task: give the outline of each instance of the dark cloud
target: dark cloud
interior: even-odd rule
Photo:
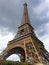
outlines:
[[[4,29],[4,28],[7,28],[7,30],[8,32],[16,32],[16,29],[17,29],[18,25],[20,25],[21,19],[22,18],[22,14],[23,14],[23,3],[25,2],[23,0],[0,0],[0,29],[1,29],[1,27]],[[32,25],[35,29],[38,29],[38,27],[40,27],[40,24],[42,26],[42,24],[44,24],[47,23],[49,21],[49,19],[46,18],[44,20],[41,19],[42,16],[45,16],[45,12],[47,12],[47,10],[42,11],[42,13],[39,15],[34,12],[33,10],[35,8],[36,9],[36,6],[38,8],[45,0],[37,0],[37,1],[36,0],[27,0],[27,3],[28,3],[29,18],[30,17],[30,21]],[[5,30],[3,30],[4,32]],[[2,31],[2,30],[1,30]],[[45,30],[44,31],[45,31]],[[42,32],[43,33],[43,32]],[[41,35],[42,35],[42,34]]]
[[[12,35],[11,36],[13,36],[13,32],[15,36],[15,33],[16,33],[17,29],[21,22],[22,14],[23,14],[23,3],[24,3],[24,0],[0,0],[0,36],[2,34],[2,35],[8,35],[8,34],[10,35],[9,33],[11,33],[12,32]],[[46,1],[48,1],[48,0],[26,0],[27,3],[28,5],[29,18],[30,18],[30,22],[31,24],[34,27],[36,35],[39,37],[40,40],[42,40],[45,43],[45,47],[47,42],[47,47],[49,42],[49,31],[48,30],[49,30],[49,15],[48,12],[49,12],[49,5],[48,5],[49,3],[46,3]],[[2,48],[0,49],[1,52],[5,48],[1,46]],[[7,40],[8,38],[6,38]],[[5,40],[2,40],[5,41]],[[49,47],[48,50],[49,50]],[[48,24],[48,25],[47,24]],[[48,29],[48,30],[47,29]],[[10,36],[9,36],[10,37]],[[5,38],[5,37],[4,37]],[[1,38],[0,39],[1,39]],[[0,42],[1,43],[1,42]],[[3,43],[2,43],[3,44]],[[6,45],[6,44],[5,44]],[[4,45],[3,45],[4,46]]]
[[[45,1],[43,0],[27,0],[27,1],[32,7],[36,7],[42,3],[43,2]]]
[[[3,29],[4,27],[9,29],[7,30],[10,31],[15,32],[16,28],[17,28],[19,23],[20,23],[21,17],[22,12],[20,14],[20,11],[22,11],[22,9],[21,5],[22,7],[22,5],[23,4],[19,3],[23,1],[19,1],[13,0],[15,1],[11,0],[3,0],[5,1],[1,0],[0,1],[0,25]],[[20,5],[20,6],[19,7],[19,5]]]

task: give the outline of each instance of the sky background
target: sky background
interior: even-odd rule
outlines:
[[[0,0],[0,52],[2,52],[6,47],[8,43],[8,41],[12,40],[14,37],[17,31],[17,29],[21,22],[23,11],[23,5],[25,0]],[[49,0],[26,0],[26,1],[28,5],[28,9],[30,21],[31,25],[34,27],[34,31],[35,31],[37,37],[44,43],[45,47],[47,50],[48,52],[49,50]],[[13,55],[12,57],[14,57]]]

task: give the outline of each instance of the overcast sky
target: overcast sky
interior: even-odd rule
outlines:
[[[13,39],[17,31],[18,26],[20,25],[23,12],[23,8],[24,0],[0,0],[0,52],[1,52],[5,49],[7,45],[9,40]],[[26,1],[28,5],[28,9],[30,20],[31,25],[34,27],[34,30],[38,38],[44,43],[45,47],[47,50],[48,52],[49,50],[49,0],[28,0]]]

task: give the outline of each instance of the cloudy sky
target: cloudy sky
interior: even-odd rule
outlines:
[[[9,40],[13,39],[17,31],[18,25],[20,25],[23,12],[23,5],[25,0],[0,0],[0,52],[1,52],[5,49],[7,45]],[[30,20],[31,25],[34,27],[34,30],[38,38],[44,43],[45,47],[47,50],[48,52],[49,50],[49,0],[28,0],[26,1],[28,5],[28,9]]]

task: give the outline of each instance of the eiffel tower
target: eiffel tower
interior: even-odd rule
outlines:
[[[6,59],[12,54],[18,54],[19,58],[20,56],[20,60],[21,62],[34,63],[45,63],[45,65],[48,61],[49,63],[49,54],[47,50],[45,48],[43,44],[36,36],[34,32],[34,28],[31,26],[28,13],[27,4],[28,3],[24,3],[24,7],[23,14],[21,22],[21,24],[18,28],[17,34],[15,36],[13,40],[9,41],[9,44],[8,44],[6,49],[0,54],[0,58],[2,59]]]

